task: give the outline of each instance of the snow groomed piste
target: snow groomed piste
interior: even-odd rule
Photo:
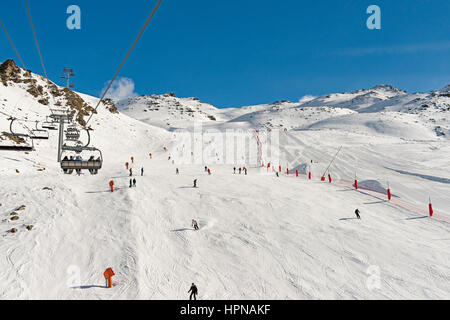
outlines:
[[[200,299],[449,299],[450,286],[448,270],[450,253],[448,244],[450,203],[448,181],[450,148],[446,134],[449,122],[442,116],[448,103],[447,88],[428,94],[408,94],[386,85],[350,93],[334,94],[297,103],[283,101],[265,105],[220,110],[195,98],[178,98],[173,94],[145,96],[118,102],[119,110],[105,99],[99,99],[59,87],[45,78],[26,71],[20,56],[23,69],[10,60],[2,64],[0,70],[0,127],[11,132],[0,136],[0,172],[3,189],[0,202],[0,297],[14,299],[188,299],[194,285]],[[248,154],[239,149],[234,164],[228,164],[218,151],[224,146],[207,135],[208,129],[243,133],[257,147]],[[199,163],[180,160],[179,154],[187,142],[180,140],[180,130],[191,134],[195,120],[205,125],[200,140],[191,143],[215,156]],[[266,157],[269,146],[265,132],[279,132],[276,156]],[[111,82],[115,79],[158,6],[159,1]],[[46,71],[33,26],[33,31],[45,75]],[[193,159],[200,155],[194,147]],[[437,120],[428,122],[431,115]]]

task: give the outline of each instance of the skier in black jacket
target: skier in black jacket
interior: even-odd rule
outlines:
[[[192,285],[189,291],[188,292],[188,293],[191,292],[190,297],[190,299],[191,301],[193,296],[194,300],[197,300],[196,297],[198,293],[198,290],[195,284],[193,282]]]
[[[360,213],[359,209],[357,209],[355,210],[355,214],[357,218],[357,219],[361,219],[359,213]]]

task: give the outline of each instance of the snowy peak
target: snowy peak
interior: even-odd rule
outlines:
[[[441,89],[440,91],[443,92],[450,92],[450,84],[448,84],[448,85]]]
[[[313,107],[322,106],[330,106],[355,110],[359,110],[367,108],[376,103],[394,98],[400,96],[407,95],[405,91],[397,89],[390,85],[377,85],[370,89],[363,89],[352,92],[330,94],[313,99],[304,103],[303,106]]]
[[[400,93],[404,94],[407,93],[406,91],[398,89],[390,85],[384,84],[380,85],[378,85],[374,86],[371,90],[378,91],[390,92],[395,93]]]
[[[198,98],[193,97],[189,98],[178,98],[172,93],[167,93],[162,95],[154,94],[135,97],[119,101],[116,105],[120,111],[132,117],[146,122],[153,125],[168,129],[181,127],[183,122],[195,120],[210,122],[216,122],[220,116],[217,108],[210,104],[201,102]]]

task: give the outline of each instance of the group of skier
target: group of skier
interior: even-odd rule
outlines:
[[[243,171],[245,174],[246,176],[247,174],[247,168],[245,167],[241,168],[240,166],[238,169],[238,171],[240,175]],[[234,167],[233,170],[233,174],[236,174],[236,167]]]

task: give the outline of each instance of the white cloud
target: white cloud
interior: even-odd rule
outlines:
[[[316,96],[310,95],[306,95],[302,97],[299,101],[299,103],[305,103],[309,101],[313,100],[317,97]]]
[[[135,92],[135,85],[134,81],[130,78],[122,77],[123,78],[118,78],[113,84],[109,90],[105,98],[109,98],[116,102],[122,100],[133,97],[138,96],[138,93]],[[109,83],[107,83],[102,91],[104,92],[104,91],[107,87]]]

